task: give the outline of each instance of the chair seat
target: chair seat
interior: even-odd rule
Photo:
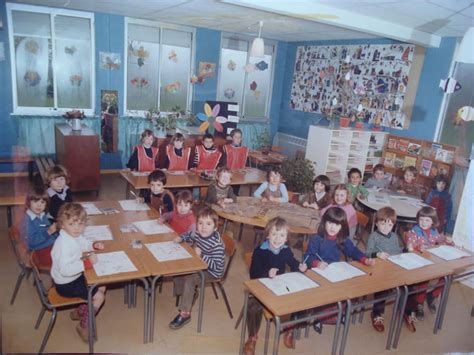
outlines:
[[[56,307],[66,306],[70,305],[74,305],[82,303],[86,303],[86,300],[83,299],[78,297],[70,298],[72,297],[64,297],[58,294],[56,289],[53,287],[48,290],[48,299],[51,304],[52,305]]]

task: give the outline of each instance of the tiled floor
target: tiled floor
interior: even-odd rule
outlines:
[[[154,343],[143,345],[143,292],[139,287],[137,308],[129,309],[123,304],[123,289],[113,287],[108,290],[106,302],[97,319],[99,340],[95,344],[95,352],[124,353],[190,354],[238,354],[240,328],[234,330],[234,324],[243,302],[242,283],[248,276],[243,260],[243,253],[252,250],[253,229],[244,229],[243,243],[238,243],[238,250],[225,285],[234,314],[234,320],[229,319],[223,300],[215,300],[211,290],[206,290],[203,330],[201,334],[196,333],[196,307],[191,323],[181,330],[173,331],[168,328],[168,323],[176,314],[171,283],[165,283],[162,294],[158,294],[156,312]],[[40,309],[40,302],[31,280],[24,281],[14,305],[8,304],[19,271],[9,244],[6,233],[5,209],[0,208],[0,281],[2,352],[6,353],[37,352],[50,317],[47,313],[38,331],[33,328]],[[432,333],[434,317],[427,312],[425,321],[417,323],[417,334],[408,333],[403,327],[401,341],[398,348],[389,353],[419,354],[423,353],[474,352],[474,317],[469,316],[474,302],[474,291],[460,284],[455,284],[452,288],[443,329],[435,337]],[[372,329],[367,312],[362,323],[351,327],[346,350],[346,354],[374,354],[387,353],[385,349],[386,334],[378,334]],[[75,331],[75,325],[69,318],[67,310],[59,314],[45,352],[88,352],[87,345],[80,340]],[[326,326],[321,336],[311,329],[308,337],[298,341],[295,350],[287,350],[280,344],[280,354],[326,354],[330,352],[333,326]],[[118,175],[103,175],[99,199],[124,199],[125,184]],[[0,194],[6,195],[15,190],[13,182],[7,179],[0,179]],[[92,192],[76,196],[77,200],[92,200],[96,198]],[[263,353],[263,325],[256,354]],[[16,190],[24,189],[24,184],[19,182]],[[291,239],[291,245],[295,243],[297,239]],[[296,249],[295,254],[299,256],[300,252]],[[237,231],[238,226],[230,226]],[[391,309],[389,305],[388,316]]]

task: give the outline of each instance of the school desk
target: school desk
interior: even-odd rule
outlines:
[[[15,195],[17,196],[0,196],[0,206],[5,207],[6,207],[7,221],[7,225],[9,228],[12,224],[12,207],[24,205],[25,203],[25,196],[19,195]]]
[[[248,156],[248,158],[251,166],[257,167],[262,166],[280,166],[286,158],[286,156],[280,153],[271,151],[267,154],[263,154],[261,150],[250,150]]]

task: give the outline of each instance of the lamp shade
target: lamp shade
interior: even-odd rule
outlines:
[[[252,45],[251,44],[250,55],[252,57],[264,57],[264,42],[262,38],[258,37],[254,39]]]
[[[468,63],[474,63],[474,27],[470,27],[464,36],[459,47],[456,60],[459,62]]]

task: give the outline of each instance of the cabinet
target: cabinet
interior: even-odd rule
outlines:
[[[70,179],[69,186],[72,192],[80,191],[99,190],[100,180],[100,150],[99,135],[83,124],[81,131],[73,131],[69,125],[65,124],[59,124],[55,126],[55,136],[56,158],[57,163],[63,165],[68,171]]]
[[[321,126],[310,126],[308,137],[305,158],[313,162],[313,164],[317,175],[324,174],[329,177],[333,185],[347,182],[347,172],[352,168],[358,168],[364,174],[365,171],[370,171],[374,165],[380,162],[384,144],[387,133],[383,132],[367,131],[351,129],[331,129]]]

